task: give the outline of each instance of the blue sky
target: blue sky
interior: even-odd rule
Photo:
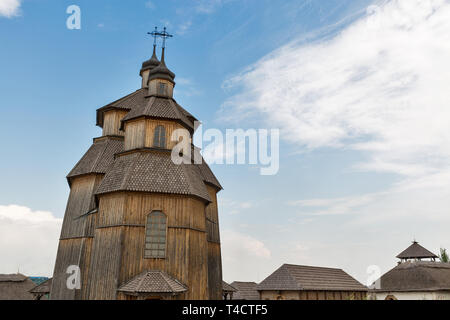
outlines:
[[[98,1],[0,0],[0,67],[1,109],[5,121],[1,127],[3,156],[0,160],[0,208],[7,220],[12,205],[26,217],[35,214],[56,225],[63,215],[69,190],[65,176],[101,132],[95,125],[95,110],[137,89],[140,85],[139,71],[141,63],[151,55],[152,41],[145,33],[164,24],[174,36],[168,43],[166,63],[177,74],[176,100],[204,123],[205,128],[281,128],[280,171],[276,176],[261,176],[253,166],[212,166],[225,190],[219,194],[225,280],[261,280],[283,263],[307,264],[343,268],[364,282],[368,265],[379,265],[383,273],[395,265],[395,256],[415,238],[434,252],[441,246],[450,247],[448,232],[449,178],[448,95],[445,84],[450,75],[448,36],[449,3],[441,0],[415,0],[412,7],[403,0],[381,1],[355,0],[239,1],[226,0],[168,1]],[[14,272],[18,265],[29,273],[51,273],[53,263],[37,262],[30,253],[21,258],[11,254],[11,263],[0,267],[0,272]],[[68,30],[66,8],[73,3],[81,7],[82,21],[81,30]],[[49,259],[53,259],[58,233],[42,242]],[[9,230],[20,230],[22,222],[17,220]],[[6,5],[15,6],[15,11],[6,11]]]

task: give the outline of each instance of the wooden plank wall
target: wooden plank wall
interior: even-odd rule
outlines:
[[[124,135],[124,131],[120,130],[121,121],[125,116],[128,112],[129,111],[123,110],[112,110],[104,112],[103,132],[103,136],[109,136],[107,135],[118,136],[122,136]]]
[[[205,205],[202,201],[185,196],[120,192],[100,196],[98,223],[98,229],[96,230],[92,255],[89,298],[94,299],[115,299],[117,289],[127,281],[145,271],[150,270],[163,270],[187,285],[190,291],[176,298],[181,299],[208,299],[207,239],[205,221]],[[144,259],[145,231],[145,223],[147,215],[155,210],[162,211],[168,216],[168,226],[166,259]]]
[[[209,299],[214,300],[222,300],[222,268],[221,251],[220,238],[219,223],[217,199],[217,190],[211,186],[207,185],[208,192],[212,201],[206,208],[205,212],[206,218],[208,246],[208,283]]]
[[[166,132],[166,149],[171,149],[178,143],[175,141],[171,141],[172,135],[176,129],[185,129],[178,123],[171,121],[157,120],[140,118],[140,119],[129,121],[125,124],[125,150],[131,150],[144,147],[149,148],[153,147],[154,137],[154,132],[156,127],[160,125],[165,127]]]
[[[277,300],[281,296],[283,300],[362,300],[366,298],[366,292],[337,291],[274,291],[261,291],[261,300]]]
[[[52,283],[51,298],[56,300],[77,299],[81,299],[83,295],[82,291],[78,290],[69,290],[66,283],[69,276],[66,272],[68,267],[73,265],[79,267],[82,279],[81,283],[83,287],[87,280],[88,274],[88,260],[90,256],[91,234],[95,224],[95,216],[91,216],[79,218],[95,207],[94,197],[94,193],[103,176],[96,174],[83,176],[77,177],[72,180],[71,189],[65,213],[57,255]]]

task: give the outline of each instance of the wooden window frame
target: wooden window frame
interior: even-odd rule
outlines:
[[[159,95],[166,96],[167,94],[168,87],[166,83],[162,82],[158,82],[157,89],[158,96]]]
[[[154,210],[146,216],[145,226],[144,245],[144,259],[165,259],[167,255],[167,245],[168,223],[168,217],[163,211],[159,210]],[[163,244],[159,242],[155,243],[151,241],[147,241],[148,237],[152,238],[153,237],[161,237],[161,235],[152,235],[148,233],[148,230],[154,230],[155,228],[148,228],[154,224],[148,220],[157,213],[159,217],[163,216],[165,220],[165,229],[156,228],[156,231],[160,231],[164,230],[164,254],[160,256],[159,252],[163,250],[158,247],[157,249],[147,248],[147,245],[160,245]],[[156,255],[153,254],[153,250],[159,253]],[[157,226],[158,226],[162,223],[158,223]],[[148,255],[147,252],[151,252]]]
[[[167,136],[166,128],[162,125],[157,125],[154,130],[153,139],[153,148],[167,149],[166,148],[167,143],[167,139],[166,134]]]

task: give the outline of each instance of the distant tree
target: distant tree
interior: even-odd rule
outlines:
[[[440,250],[440,254],[439,259],[440,257],[441,262],[446,263],[450,263],[449,255],[448,254],[446,249],[442,248]]]

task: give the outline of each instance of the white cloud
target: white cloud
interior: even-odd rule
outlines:
[[[210,14],[212,13],[219,7],[223,4],[224,0],[196,0],[196,5],[195,7],[197,12],[201,13]]]
[[[192,21],[189,20],[179,25],[177,30],[177,34],[179,35],[183,35],[188,31],[192,24]]]
[[[0,16],[4,16],[8,18],[14,17],[19,15],[21,3],[21,0],[0,0]]]
[[[283,136],[287,141],[308,149],[326,147],[354,149],[369,154],[369,161],[359,165],[359,169],[392,172],[407,176],[419,176],[437,172],[450,167],[450,116],[449,99],[450,67],[450,2],[443,0],[392,0],[375,10],[371,8],[370,15],[355,22],[333,38],[305,45],[293,42],[269,55],[239,75],[226,82],[225,86],[243,89],[224,104],[224,112],[229,114],[258,115],[270,120],[271,125],[284,128]]]
[[[255,274],[259,271],[265,272],[265,267],[270,260],[271,256],[271,252],[263,242],[250,236],[233,231],[227,230],[221,233],[222,255],[223,261],[224,277],[229,281],[241,280],[250,281],[255,278]]]
[[[341,267],[365,282],[367,265],[379,264],[384,272],[395,266],[395,255],[407,247],[414,237],[431,250],[449,246],[448,233],[450,194],[450,2],[443,0],[390,0],[380,7],[370,7],[368,15],[350,24],[334,36],[315,40],[306,44],[301,38],[277,50],[224,83],[225,88],[238,91],[222,106],[223,118],[236,121],[236,113],[240,118],[265,120],[273,127],[281,128],[283,138],[301,151],[312,151],[322,148],[331,148],[356,151],[367,161],[355,165],[354,169],[392,173],[401,179],[396,183],[380,191],[364,194],[359,192],[338,198],[296,200],[290,203],[298,209],[298,223],[285,226],[293,229],[281,236],[303,244],[309,249],[297,252],[290,246],[277,259],[280,264],[288,258],[297,263]],[[308,218],[308,228],[301,223]],[[279,246],[273,255],[285,247]],[[368,177],[367,185],[373,181]]]
[[[156,6],[155,5],[152,1],[148,1],[145,3],[145,7],[149,9],[155,9]]]
[[[53,216],[52,213],[44,211],[33,211],[29,208],[15,205],[0,206],[0,256],[2,257],[0,265],[0,273],[16,273],[19,269],[21,273],[31,276],[52,276],[62,222],[62,220]]]
[[[227,199],[220,199],[219,205],[221,206],[220,211],[224,214],[228,214],[233,215],[241,213],[243,210],[247,210],[255,207],[256,205],[251,201],[246,201],[240,202]]]

